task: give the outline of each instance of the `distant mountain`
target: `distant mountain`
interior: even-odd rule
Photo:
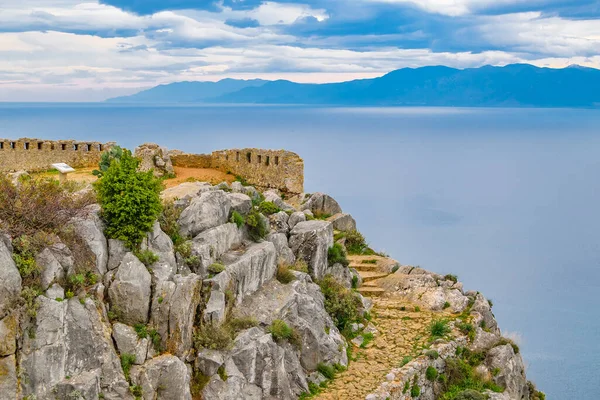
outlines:
[[[301,84],[283,80],[273,81],[239,81],[228,79],[216,83],[204,82],[185,82],[157,87],[126,98],[118,98],[111,101],[174,102],[280,104],[407,106],[462,106],[513,107],[600,107],[600,70],[577,66],[560,69],[540,68],[526,64],[515,64],[502,67],[487,66],[462,70],[440,66],[399,69],[378,78],[327,84]]]
[[[203,102],[206,100],[225,95],[249,87],[257,87],[269,82],[262,80],[245,80],[225,79],[218,82],[190,82],[186,81],[157,86],[153,88],[132,95],[114,98],[107,100],[108,102],[121,103],[169,103],[192,102]]]

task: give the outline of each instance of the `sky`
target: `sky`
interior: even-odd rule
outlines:
[[[525,63],[554,68],[577,64],[600,69],[600,0],[214,0],[0,0],[0,101],[98,101],[166,83],[195,80],[214,81],[225,78],[286,79],[299,82],[333,82],[380,76],[394,69],[432,65],[444,65],[458,68]]]

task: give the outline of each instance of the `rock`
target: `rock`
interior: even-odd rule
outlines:
[[[167,149],[156,144],[152,143],[146,143],[137,147],[134,152],[134,156],[141,160],[139,168],[142,171],[148,171],[153,170],[154,175],[158,177],[169,176],[173,176],[175,172],[172,163],[170,156]]]
[[[173,295],[176,289],[176,284],[171,281],[156,281],[152,302],[151,309],[150,325],[154,327],[161,336],[161,346],[166,349],[166,344],[169,333],[170,307]],[[149,359],[154,356],[154,350],[153,346],[149,346],[148,355]]]
[[[356,231],[356,222],[353,217],[349,214],[338,213],[334,215],[327,219],[333,225],[333,229],[336,230],[345,232]]]
[[[151,287],[151,276],[146,267],[131,253],[126,254],[117,270],[113,280],[109,287],[108,292],[112,307],[118,309],[122,319],[121,321],[130,325],[139,324],[145,324],[148,319],[148,314],[150,303]]]
[[[11,355],[6,357],[0,357],[0,395],[4,399],[10,400],[14,400],[18,399],[17,394],[18,388],[18,384],[16,364],[16,360],[15,355]]]
[[[201,349],[198,353],[195,362],[195,367],[204,375],[209,377],[215,375],[220,367],[224,364],[224,358],[221,352],[213,350],[205,349]]]
[[[149,342],[148,338],[139,338],[134,328],[131,327],[122,323],[116,322],[118,323],[113,324],[113,329],[112,336],[116,344],[118,350],[120,354],[130,354],[135,356],[135,364],[141,365],[145,362]]]
[[[356,288],[360,288],[362,286],[363,282],[362,278],[358,271],[357,270],[353,268],[349,268],[350,271],[353,277],[356,277]]]
[[[201,233],[195,237],[192,243],[192,255],[198,257],[199,263],[194,271],[203,277],[207,276],[207,268],[215,262],[231,249],[239,247],[242,242],[242,231],[233,223],[229,223],[213,228],[209,229]]]
[[[182,213],[178,221],[180,226],[180,233],[184,236],[189,236],[193,237],[206,230],[227,223],[229,217],[231,206],[231,201],[225,192],[221,191],[209,191],[201,194],[200,196],[193,199],[190,204]]]
[[[244,188],[241,182],[237,181],[235,181],[231,183],[231,189],[233,193],[244,193]]]
[[[308,221],[309,218],[310,219],[314,218],[314,215],[312,211],[308,209],[304,209],[306,210],[302,210],[302,211],[305,215]]]
[[[343,264],[336,263],[326,271],[328,275],[332,275],[335,280],[342,285],[348,289],[352,288],[352,283],[353,275],[349,268],[342,265]]]
[[[491,349],[487,354],[485,363],[490,370],[499,369],[499,372],[493,378],[495,383],[505,388],[504,393],[509,395],[510,399],[518,399],[527,398],[528,392],[527,381],[525,377],[525,369],[522,358],[519,354],[515,354],[513,347],[509,344],[505,344]]]
[[[268,190],[263,193],[264,197],[265,197],[265,201],[271,202],[273,203],[282,210],[285,211],[295,211],[295,209],[290,205],[286,203],[285,202],[281,197],[281,196],[277,191],[273,190]]]
[[[225,295],[222,291],[216,290],[212,290],[204,312],[204,320],[211,323],[216,324],[220,324],[225,321],[226,311],[226,300]]]
[[[12,250],[7,247],[3,240],[0,240],[0,318],[3,318],[12,308],[14,303],[19,296],[21,291],[21,277],[12,257]]]
[[[169,236],[162,231],[158,222],[155,222],[153,226],[153,230],[147,234],[145,242],[142,247],[151,251],[158,256],[158,261],[151,265],[150,268],[155,279],[160,280],[170,280],[177,271],[177,264],[174,252],[173,243]]]
[[[219,376],[213,376],[207,386],[203,389],[202,396],[203,399],[218,400],[261,400],[264,398],[262,389],[256,385],[248,383],[244,377],[238,376],[229,376],[226,381],[221,380]]]
[[[16,347],[18,324],[17,315],[13,313],[0,320],[0,357],[8,356],[14,354],[16,351]]]
[[[229,193],[228,196],[232,204],[231,209],[243,215],[247,215],[251,211],[252,207],[252,201],[250,197],[244,194],[240,193]]]
[[[229,185],[226,181],[223,181],[215,186],[217,190],[222,190],[227,192],[231,190],[230,186]]]
[[[262,198],[260,193],[258,190],[251,186],[245,186],[243,190],[243,193],[247,195],[252,199],[254,200],[258,200]]]
[[[487,350],[493,347],[500,341],[500,337],[493,333],[485,331],[479,327],[477,327],[475,337],[473,341],[469,347],[470,351],[476,351],[474,352]]]
[[[96,269],[99,274],[103,276],[107,272],[108,256],[108,243],[103,233],[104,231],[104,225],[99,216],[100,207],[97,205],[88,206],[89,214],[84,218],[77,218],[73,220],[76,232],[85,243],[90,251],[95,255],[96,260]]]
[[[351,340],[352,344],[354,344],[354,346],[359,347],[363,344],[364,340],[363,336],[361,335],[358,336]]]
[[[272,231],[279,233],[283,233],[287,235],[289,231],[289,226],[287,221],[289,220],[289,215],[283,211],[274,214],[269,217],[270,225]]]
[[[190,373],[184,362],[172,355],[162,355],[147,361],[144,365],[133,367],[131,371],[131,379],[134,384],[141,386],[142,390],[142,398],[145,400],[152,400],[156,399],[167,400],[191,400],[190,387]]]
[[[181,200],[183,204],[187,207],[193,198],[198,196],[202,192],[212,190],[212,186],[208,183],[204,182],[185,182],[173,187],[164,190],[161,194],[161,199],[168,201],[172,201]]]
[[[306,214],[302,212],[295,212],[290,215],[290,216],[288,220],[288,224],[291,230],[292,229],[300,222],[302,222],[306,221]]]
[[[325,276],[328,265],[327,257],[328,249],[333,246],[333,229],[331,223],[323,221],[312,220],[298,223],[291,232],[289,242],[290,247],[298,259],[302,259],[307,262],[310,274],[313,278],[319,280]]]
[[[64,380],[58,384],[56,386],[53,391],[56,397],[56,398],[73,400],[78,399],[84,400],[91,399],[98,399],[101,391],[100,386],[100,378],[97,371],[92,372],[86,371]]]
[[[61,286],[56,283],[51,286],[51,287],[47,289],[46,293],[45,293],[48,298],[56,300],[58,298],[63,299],[65,298],[65,294],[64,290]]]
[[[22,179],[31,176],[25,170],[21,170],[16,172],[7,174],[7,176],[11,179],[11,183],[15,186],[17,187],[19,186]]]
[[[288,245],[288,240],[286,235],[282,233],[270,233],[266,238],[266,240],[274,244],[277,254],[277,258],[278,262],[283,262],[288,265],[293,265],[296,260],[294,254]]]
[[[119,240],[113,239],[108,239],[108,250],[109,254],[107,267],[108,271],[116,269],[120,265],[123,258],[129,251],[123,242]]]
[[[196,314],[196,310],[201,300],[201,292],[202,282],[199,276],[195,274],[191,274],[187,276],[175,275],[174,280],[176,286],[174,291],[169,300],[169,334],[166,343],[166,350],[179,357],[183,357],[192,347],[194,319]]]
[[[313,213],[319,215],[334,215],[342,212],[341,208],[335,199],[326,194],[320,193],[314,193],[301,207],[302,210],[309,210]]]
[[[63,267],[55,257],[49,248],[46,248],[36,256],[36,262],[41,269],[41,277],[40,275],[42,290],[46,290],[53,282],[57,281],[62,281],[65,277],[65,271]]]
[[[485,327],[496,334],[500,334],[497,323],[491,310],[491,306],[487,300],[482,294],[478,293],[475,298],[475,301],[470,311],[480,313],[485,323]]]

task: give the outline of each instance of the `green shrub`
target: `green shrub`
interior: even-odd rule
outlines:
[[[236,224],[238,228],[240,228],[244,225],[246,221],[243,215],[236,211],[233,211],[232,215],[230,219],[230,222]]]
[[[233,318],[227,322],[230,329],[235,335],[239,332],[243,330],[258,326],[258,322],[256,319],[249,317],[243,318]]]
[[[444,276],[444,280],[448,280],[453,282],[456,283],[458,282],[458,277],[456,275],[448,274]]]
[[[126,353],[122,353],[120,357],[122,369],[124,373],[125,377],[127,381],[130,381],[130,370],[131,366],[135,363],[136,357],[135,355]]]
[[[207,267],[207,271],[211,274],[217,275],[218,274],[222,272],[226,269],[224,265],[219,263],[214,263]]]
[[[119,161],[123,154],[123,149],[119,146],[112,146],[109,150],[102,153],[101,158],[99,164],[99,169],[92,171],[92,174],[97,176],[102,177],[104,173],[108,170],[113,160]]]
[[[369,332],[362,334],[363,340],[363,341],[360,346],[362,348],[366,348],[368,344],[374,340],[374,336],[373,333]]]
[[[449,333],[450,329],[448,325],[448,321],[444,319],[433,320],[429,327],[429,329],[431,336],[435,338],[438,337],[442,337]]]
[[[12,256],[16,266],[23,280],[25,285],[36,285],[41,272],[40,268],[35,260],[36,250],[32,243],[32,239],[28,236],[24,235],[12,241],[13,248],[13,252]]]
[[[345,239],[345,244],[348,254],[355,255],[374,255],[376,254],[368,245],[363,235],[359,231],[355,230],[354,231],[346,232],[342,234]]]
[[[278,267],[276,275],[277,280],[283,284],[287,284],[290,283],[296,279],[294,273],[290,270],[288,266],[284,264],[280,264]]]
[[[152,329],[148,333],[152,342],[154,349],[157,353],[162,353],[163,349],[162,348],[162,340],[161,336],[156,329]]]
[[[133,385],[129,387],[130,393],[134,396],[136,400],[141,400],[143,395],[143,390],[141,386],[137,385]]]
[[[294,329],[289,326],[282,320],[274,320],[271,325],[268,329],[268,331],[272,336],[274,340],[278,341],[282,341],[286,340],[292,342],[296,341],[295,333]]]
[[[443,306],[443,309],[446,309],[450,307],[451,306],[449,302],[446,301]]]
[[[353,291],[346,288],[335,280],[331,275],[327,275],[318,283],[325,298],[325,308],[333,320],[339,330],[343,332],[352,322],[360,322],[362,319],[361,310],[362,312],[362,301]]]
[[[258,211],[265,215],[269,215],[274,214],[282,210],[272,202],[268,201],[263,201],[258,207]]]
[[[353,275],[351,285],[352,289],[357,289],[358,287],[358,285],[359,279],[357,275]]]
[[[334,245],[328,249],[328,265],[331,266],[338,263],[344,265],[342,266],[346,267],[350,264],[346,256],[344,248],[340,243],[334,243]]]
[[[148,337],[148,333],[146,325],[142,324],[136,324],[135,323],[134,328],[137,334],[140,339],[143,339]]]
[[[335,378],[336,370],[335,366],[324,364],[326,363],[319,363],[317,366],[317,371],[330,380]]]
[[[67,290],[65,294],[65,298],[68,299],[72,299],[70,298],[74,297],[74,293],[71,290]]]
[[[104,172],[103,177],[94,183],[100,204],[102,208],[101,215],[106,224],[105,232],[108,237],[121,240],[131,249],[137,249],[148,232],[150,232],[161,211],[160,193],[163,185],[160,180],[154,177],[152,171],[144,172],[138,171],[139,161],[132,156],[130,151],[124,150],[120,160],[113,160],[109,168]]]
[[[421,391],[420,387],[416,384],[412,384],[414,385],[411,388],[411,397],[415,398],[419,396],[420,396]]]
[[[399,270],[400,266],[401,265],[397,264],[392,268],[391,273],[395,273]]]
[[[190,387],[191,393],[194,399],[197,398],[201,398],[202,392],[204,388],[210,381],[210,377],[204,375],[199,371],[194,371],[191,380]]]
[[[430,381],[435,381],[439,374],[436,368],[429,366],[426,370],[426,379],[428,379]]]
[[[469,389],[467,389],[457,394],[454,399],[457,400],[485,400],[489,397],[475,390]]]
[[[227,381],[228,377],[227,373],[226,372],[225,367],[226,366],[222,365],[218,368],[217,372],[222,381]]]
[[[429,350],[424,354],[431,359],[435,359],[439,358],[439,353],[435,350]]]
[[[515,354],[519,354],[520,350],[519,346],[513,341],[507,338],[504,338],[503,336],[497,345],[498,346],[503,345],[510,344]]]
[[[415,306],[414,309],[415,312],[420,312],[421,310],[419,306]]]
[[[39,305],[37,301],[36,302],[37,297],[43,294],[42,292],[36,289],[26,286],[21,290],[21,297],[24,301],[25,305],[25,309],[27,313],[31,318],[35,318],[37,315],[37,310],[39,309]]]
[[[158,219],[162,231],[166,233],[171,239],[175,247],[185,242],[185,238],[181,236],[180,231],[180,227],[178,221],[183,210],[182,208],[175,206],[174,201],[168,201],[162,204],[162,211]]]
[[[224,350],[230,347],[232,340],[231,334],[224,325],[205,324],[199,328],[194,336],[194,342],[196,349],[203,348],[213,350]]]
[[[252,210],[249,214],[246,219],[246,224],[248,228],[248,232],[251,239],[255,241],[259,241],[265,238],[268,233],[269,228],[264,220],[256,210]]]
[[[476,331],[471,323],[463,322],[461,322],[456,325],[459,330],[464,334],[467,335],[468,339],[471,341],[473,341],[475,337]]]
[[[151,266],[159,260],[159,256],[155,254],[155,253],[148,249],[144,249],[146,250],[138,250],[134,252],[135,255],[139,260],[141,262],[147,267]]]
[[[400,364],[400,367],[402,367],[411,362],[413,358],[409,356],[404,356]]]

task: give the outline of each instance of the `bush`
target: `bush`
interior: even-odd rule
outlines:
[[[461,322],[456,325],[459,330],[468,337],[470,341],[474,340],[476,332],[473,325],[471,323]]]
[[[363,341],[360,346],[362,348],[366,348],[369,343],[373,341],[374,337],[373,333],[369,332],[362,334],[363,340]]]
[[[241,228],[245,223],[246,222],[244,216],[239,213],[240,212],[235,211],[234,210],[230,219],[230,222],[236,224],[238,228]]]
[[[279,341],[287,340],[289,341],[293,340],[295,332],[294,332],[293,328],[289,327],[285,321],[281,320],[274,320],[271,325],[268,329],[268,331],[272,336],[274,340]]]
[[[180,235],[180,227],[178,221],[182,211],[182,208],[176,207],[173,201],[169,201],[162,204],[162,211],[158,219],[162,231],[166,233],[171,239],[175,247],[180,245],[185,242],[185,238]]]
[[[94,184],[102,210],[101,214],[106,224],[105,232],[108,237],[121,240],[131,249],[137,249],[148,232],[152,230],[153,225],[161,211],[160,193],[162,188],[161,181],[153,176],[153,171],[143,172],[138,171],[139,161],[131,155],[131,151],[125,150],[120,160],[113,160],[101,179]]]
[[[435,359],[434,360],[439,358],[439,353],[435,350],[429,350],[424,354],[431,359]]]
[[[446,301],[443,306],[443,309],[446,309],[450,307],[451,306],[449,302]]]
[[[121,365],[126,379],[128,381],[130,381],[130,370],[131,366],[135,363],[136,357],[135,355],[126,353],[122,353],[120,357],[121,361]]]
[[[400,364],[400,367],[402,367],[409,363],[411,360],[412,362],[412,357],[408,356],[404,356]]]
[[[148,249],[144,249],[146,250],[135,251],[135,256],[147,267],[151,266],[159,260],[159,256],[155,254],[155,253]]]
[[[35,259],[36,251],[30,238],[24,235],[12,241],[13,247],[13,259],[20,274],[26,286],[31,285],[36,286],[41,272],[40,268],[37,264]]]
[[[363,235],[357,230],[353,230],[344,234],[345,240],[346,238],[345,245],[347,250],[349,254],[354,255],[374,255],[375,253],[368,245]]]
[[[438,337],[442,337],[449,333],[450,329],[448,325],[448,321],[444,319],[433,320],[429,327],[429,329],[431,336],[435,338]]]
[[[475,390],[469,389],[468,389],[459,393],[455,396],[455,400],[485,400],[489,397]]]
[[[436,368],[429,366],[426,370],[426,379],[428,379],[430,381],[435,381],[439,374]]]
[[[224,265],[219,263],[214,263],[207,267],[207,271],[211,274],[212,274],[216,275],[222,272],[226,269]]]
[[[414,385],[411,388],[411,397],[415,398],[419,396],[420,396],[421,391],[420,387],[416,384],[412,384]]]
[[[36,302],[37,297],[43,294],[42,292],[36,289],[27,286],[22,289],[21,293],[21,297],[25,304],[25,309],[30,318],[35,318],[37,315],[37,310],[39,309],[39,305],[37,301]]]
[[[137,324],[133,326],[138,336],[138,338],[143,339],[148,337],[148,333],[146,325],[142,324]]]
[[[113,160],[120,160],[123,154],[123,149],[119,146],[112,146],[109,150],[102,153],[100,162],[99,163],[99,169],[92,172],[95,176],[102,177],[104,173],[108,170]]]
[[[510,344],[515,354],[519,354],[520,350],[519,346],[511,340],[503,337],[501,339],[497,345],[498,346],[503,345]]]
[[[278,267],[276,275],[277,280],[283,284],[287,284],[290,283],[296,279],[294,273],[290,270],[288,266],[284,264],[280,264]]]
[[[357,289],[358,287],[358,285],[359,279],[357,275],[353,275],[352,279],[351,284],[352,289]]]
[[[346,288],[335,280],[331,275],[327,275],[318,283],[325,298],[325,308],[340,331],[345,331],[350,324],[354,322],[360,322],[362,319],[361,313],[362,309],[362,300],[353,291]]]
[[[346,257],[345,251],[342,245],[338,243],[334,243],[334,245],[328,249],[328,265],[331,266],[338,263],[343,265],[344,267],[348,267],[349,263]]]
[[[213,350],[224,350],[231,346],[232,340],[231,335],[224,325],[205,324],[199,328],[194,337],[194,342],[196,349],[203,348]]]
[[[330,380],[335,378],[336,370],[335,366],[328,365],[324,363],[319,363],[317,366],[317,371]]]
[[[459,282],[458,281],[458,277],[456,275],[448,274],[444,276],[444,280],[451,281],[455,283]]]
[[[231,331],[235,334],[243,330],[248,329],[254,327],[258,325],[258,321],[253,318],[249,317],[243,318],[235,318],[231,319],[228,323]]]
[[[265,238],[268,233],[269,228],[264,220],[256,210],[252,210],[249,214],[246,219],[246,224],[248,228],[248,232],[251,239],[255,241],[259,241]]]
[[[156,329],[152,329],[148,333],[153,344],[154,350],[158,353],[162,353],[163,349],[162,348],[162,340],[161,336],[157,331]]]
[[[272,202],[268,201],[263,201],[258,207],[258,211],[265,215],[269,215],[274,214],[282,210],[278,207]]]

